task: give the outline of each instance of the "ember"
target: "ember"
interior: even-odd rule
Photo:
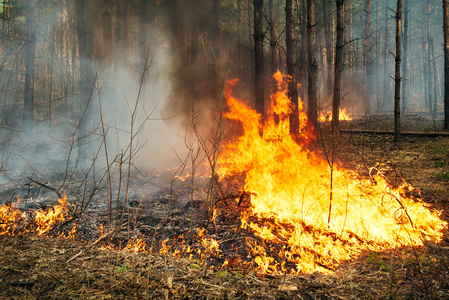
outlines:
[[[364,250],[376,251],[404,246],[414,246],[423,245],[424,241],[438,242],[447,223],[439,219],[439,213],[426,207],[424,203],[407,197],[405,192],[411,188],[404,180],[399,187],[390,186],[379,167],[370,170],[371,178],[363,179],[353,171],[344,169],[335,165],[331,168],[326,159],[319,156],[294,142],[288,133],[290,104],[288,100],[285,77],[277,73],[274,77],[278,80],[279,90],[272,98],[271,116],[263,125],[263,137],[259,135],[260,116],[243,101],[232,96],[227,99],[230,112],[224,114],[226,118],[236,121],[243,126],[244,134],[233,141],[224,145],[222,155],[219,162],[219,174],[223,177],[244,173],[246,177],[243,189],[251,193],[251,211],[243,215],[241,227],[254,233],[264,242],[260,243],[252,241],[247,243],[261,272],[276,274],[290,273],[294,274],[309,273],[316,271],[331,272],[343,261],[354,258]],[[305,134],[306,119],[304,112],[300,106],[301,133]],[[274,114],[280,119],[275,121]]]

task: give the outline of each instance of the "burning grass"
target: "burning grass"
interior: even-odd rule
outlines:
[[[88,210],[79,222],[83,234],[77,233],[77,227],[69,227],[68,221],[72,220],[65,197],[54,207],[33,212],[19,210],[15,204],[0,206],[0,258],[3,263],[0,267],[0,294],[10,298],[37,298],[54,299],[69,298],[230,299],[317,299],[448,298],[449,268],[446,223],[440,217],[440,213],[423,200],[419,191],[410,185],[389,165],[370,163],[374,168],[364,168],[364,173],[357,173],[337,164],[330,153],[315,153],[293,142],[288,133],[289,104],[286,98],[283,83],[279,81],[279,90],[272,98],[272,118],[266,122],[262,139],[257,114],[237,98],[229,97],[230,112],[225,116],[242,124],[245,134],[224,146],[216,184],[220,184],[220,192],[213,195],[214,209],[212,219],[204,220],[206,206],[185,206],[190,196],[178,200],[171,187],[168,197],[146,203],[141,201],[137,208],[117,209],[116,216],[129,221],[105,233],[106,218]],[[70,243],[65,239],[47,238],[51,236],[76,236],[78,243]],[[305,131],[305,114],[301,112],[303,142],[310,138]],[[385,153],[386,143],[381,140],[378,152]],[[189,196],[193,190],[200,195],[198,186],[187,187]],[[447,166],[441,155],[438,166]],[[91,241],[87,245],[79,240]]]
[[[219,173],[224,177],[243,173],[245,177],[244,190],[251,192],[251,211],[242,215],[242,227],[255,233],[263,242],[248,244],[262,273],[270,274],[328,272],[335,269],[341,262],[358,256],[364,250],[378,251],[406,246],[421,246],[427,241],[436,243],[441,241],[447,223],[439,218],[439,212],[432,209],[419,199],[409,197],[409,192],[415,189],[403,181],[398,183],[389,181],[380,165],[369,169],[369,178],[362,178],[355,172],[340,167],[334,160],[332,149],[324,149],[324,155],[320,156],[294,141],[288,132],[290,105],[287,95],[287,81],[278,80],[278,93],[272,96],[272,114],[264,124],[260,124],[260,116],[241,100],[229,95],[228,104],[231,110],[224,116],[242,125],[244,134],[223,146],[223,153],[219,161]],[[302,141],[307,141],[309,137],[306,131],[306,115],[300,106]],[[263,127],[263,136],[259,135]],[[276,80],[281,77],[276,73]]]

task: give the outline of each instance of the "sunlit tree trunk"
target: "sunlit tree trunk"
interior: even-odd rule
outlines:
[[[444,130],[449,130],[449,0],[443,0],[443,16],[444,48],[444,97]]]
[[[26,17],[26,59],[25,82],[24,98],[23,121],[23,129],[28,132],[32,130],[33,122],[34,89],[34,78],[35,64],[36,42],[36,33],[35,10],[35,0],[27,0]]]
[[[401,80],[401,42],[402,20],[402,0],[397,0],[397,9],[395,18],[396,20],[396,43],[395,66],[395,85],[394,108],[394,141],[399,143],[401,135],[401,117],[400,102]]]
[[[294,31],[294,27],[293,4],[293,0],[286,0],[285,10],[286,14],[286,36],[287,58],[287,71],[289,76],[291,76],[288,85],[289,96],[292,106],[292,110],[289,117],[290,123],[290,133],[295,141],[299,141],[299,122],[298,99],[297,80],[296,76],[297,70],[295,36]]]
[[[265,119],[264,104],[264,62],[263,43],[264,39],[263,24],[263,0],[253,0],[254,10],[254,42],[255,64],[255,108],[258,113],[262,116],[262,123]]]
[[[317,90],[317,81],[318,65],[316,59],[316,32],[315,28],[316,24],[315,19],[315,5],[314,0],[307,0],[307,28],[308,62],[308,66],[309,70],[308,75],[308,109],[307,113],[309,124],[313,129],[311,130],[316,130],[317,128],[318,109]]]
[[[335,52],[334,75],[333,100],[332,103],[332,129],[334,134],[338,134],[340,129],[339,128],[339,113],[341,98],[341,84],[343,64],[343,49],[344,45],[343,41],[344,33],[344,16],[343,18],[344,2],[346,0],[336,0],[337,13],[336,26],[336,48]]]

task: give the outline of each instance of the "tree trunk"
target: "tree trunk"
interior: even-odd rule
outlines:
[[[365,11],[366,15],[365,24],[364,50],[365,78],[367,93],[365,104],[365,108],[368,115],[371,113],[371,102],[370,104],[371,96],[371,72],[372,74],[371,67],[371,56],[370,58],[371,52],[371,0],[366,0],[365,5]]]
[[[388,45],[389,33],[388,29],[389,11],[388,4],[388,0],[386,0],[385,3],[385,32],[384,36],[385,42],[384,40],[383,60],[384,64],[383,83],[383,94],[382,109],[386,109],[388,103],[392,103],[390,101],[389,91],[390,83],[390,78],[388,74],[388,52],[389,54]]]
[[[429,43],[431,59],[432,70],[433,74],[433,117],[437,119],[438,108],[437,110],[438,103],[437,98],[438,100],[438,77],[436,61],[435,56],[435,52],[434,47],[433,38],[430,38]]]
[[[403,43],[403,61],[402,66],[403,72],[403,78],[405,79],[402,83],[402,107],[401,105],[402,114],[404,114],[407,109],[408,101],[407,94],[408,72],[409,74],[408,65],[408,25],[409,27],[408,17],[409,13],[408,9],[408,4],[409,0],[404,0],[404,20]]]
[[[81,113],[80,118],[80,125],[78,135],[80,146],[86,143],[86,137],[92,134],[92,130],[94,129],[94,115],[93,90],[95,82],[95,74],[94,67],[92,62],[93,58],[93,24],[94,14],[89,0],[77,0],[75,3],[76,19],[77,17],[78,38],[80,81],[80,91],[78,101]],[[84,164],[86,161],[87,155],[85,147],[80,150],[80,157],[83,161]]]
[[[251,1],[253,0],[247,0],[247,10],[248,28],[249,46],[250,58],[249,62],[250,76],[250,81],[255,82],[255,76],[256,78],[255,71],[255,57],[254,48],[255,50],[254,41],[255,39],[253,26],[254,22],[252,22],[251,13],[252,13],[251,8]]]
[[[443,25],[444,31],[443,29],[444,35],[444,92],[444,130],[449,130],[449,0],[443,0],[443,21],[444,27]]]
[[[401,118],[400,104],[401,78],[401,74],[400,70],[401,66],[401,42],[402,20],[402,0],[397,0],[396,23],[396,43],[395,66],[395,85],[394,108],[394,142],[400,142],[401,126],[401,122],[400,118]]]
[[[333,91],[332,114],[332,130],[334,134],[338,134],[340,129],[339,128],[339,113],[341,98],[341,84],[343,64],[343,51],[344,43],[343,45],[344,29],[344,17],[343,19],[344,1],[346,0],[336,0],[337,11],[336,40],[335,60],[334,67],[334,87]]]
[[[270,73],[273,74],[277,71],[277,65],[276,61],[277,51],[277,40],[276,36],[275,29],[273,14],[273,0],[269,0],[269,13],[268,20],[269,18],[270,38]]]
[[[142,79],[141,80],[140,95],[141,99],[145,99],[147,95],[146,86],[149,77],[147,73],[148,63],[147,59],[149,58],[147,54],[150,46],[149,41],[147,26],[148,12],[148,0],[140,0],[139,7],[139,13],[138,17],[139,25],[139,54],[140,60],[139,75]]]
[[[296,49],[294,29],[293,4],[293,0],[286,0],[285,10],[286,14],[286,36],[287,58],[287,70],[288,74],[291,78],[288,84],[289,97],[292,105],[292,110],[289,117],[290,123],[290,133],[295,141],[299,142],[299,122],[298,99],[297,81],[296,74],[297,74],[296,69],[297,65],[296,58]]]
[[[307,113],[309,124],[309,128],[308,132],[314,132],[317,128],[318,111],[317,88],[317,77],[318,67],[316,59],[316,41],[315,18],[315,5],[314,0],[307,0],[307,28],[308,62],[308,66],[309,70],[308,75],[308,109]]]
[[[26,17],[26,59],[25,82],[24,100],[23,121],[23,130],[29,133],[32,129],[33,123],[34,81],[35,62],[36,44],[35,5],[35,0],[27,0]]]
[[[263,0],[253,0],[254,10],[254,36],[255,70],[255,108],[257,112],[261,115],[262,124],[265,118],[264,105],[264,62],[263,43],[264,39],[263,24]]]

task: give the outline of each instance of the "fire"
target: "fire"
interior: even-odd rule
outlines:
[[[353,119],[347,111],[346,108],[340,108],[339,111],[339,120],[348,121],[354,120]],[[321,113],[318,119],[320,122],[331,121],[332,121],[332,112],[328,111],[330,112],[325,113]]]
[[[130,252],[145,252],[147,247],[147,245],[140,236],[139,238],[130,239],[128,242],[128,243],[124,249]]]
[[[68,211],[67,202],[67,197],[64,193],[64,197],[59,199],[59,204],[49,209],[45,210],[40,210],[36,212],[34,221],[37,228],[36,229],[38,235],[42,235],[47,232],[51,230],[55,225],[67,220]]]
[[[252,210],[242,215],[242,228],[254,232],[263,242],[247,241],[248,249],[253,252],[254,261],[262,273],[311,273],[315,271],[331,272],[343,261],[355,258],[364,250],[376,251],[404,246],[420,246],[426,241],[437,242],[441,240],[446,223],[439,219],[437,212],[428,208],[420,201],[411,199],[406,196],[406,190],[412,188],[404,182],[398,187],[394,187],[389,184],[380,169],[373,169],[371,178],[363,179],[354,171],[346,170],[335,165],[331,168],[327,161],[293,141],[288,132],[288,114],[290,110],[290,104],[286,99],[286,86],[285,77],[278,81],[279,91],[272,98],[271,118],[264,124],[262,138],[259,133],[260,116],[243,101],[233,96],[228,91],[228,105],[230,110],[224,117],[238,122],[243,126],[244,134],[231,142],[225,144],[219,163],[221,177],[244,173],[246,177],[244,190],[251,193]],[[300,108],[301,132],[305,132],[306,123],[305,114]],[[274,113],[278,116],[279,122],[274,121]]]
[[[17,202],[12,204],[4,204],[0,206],[0,235],[11,235],[31,233],[36,233],[40,236],[45,235],[52,229],[63,222],[72,219],[68,215],[67,196],[64,194],[63,198],[59,199],[59,204],[45,210],[40,210],[30,214],[30,219],[26,213],[22,213],[17,207],[20,202],[19,198],[17,198]],[[76,229],[75,225],[66,237],[63,233],[58,237],[65,237],[71,240],[75,240]],[[32,220],[30,223],[28,219]]]
[[[22,219],[22,213],[17,209],[14,207],[20,202],[19,198],[18,201],[15,205],[14,203],[8,205],[4,204],[0,206],[0,235],[11,235],[15,232],[20,220]]]

